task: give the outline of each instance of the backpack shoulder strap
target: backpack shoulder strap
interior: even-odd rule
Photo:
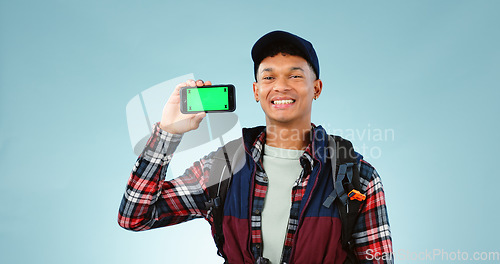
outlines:
[[[223,213],[225,200],[231,181],[232,175],[244,165],[244,149],[242,139],[241,137],[224,145],[217,150],[214,156],[213,162],[211,165],[207,186],[207,190],[210,199],[205,204],[208,213],[212,218],[212,233],[218,250],[218,254],[226,259],[222,249],[224,242],[224,238],[222,228]]]
[[[342,224],[341,240],[343,248],[348,254],[345,263],[357,263],[353,250],[354,243],[353,242],[352,233],[362,205],[366,197],[362,192],[358,167],[358,155],[354,150],[351,142],[338,136],[329,136],[329,144],[330,156],[334,189],[325,201],[323,205],[329,208],[335,200]]]
[[[360,191],[361,189],[359,172],[357,171],[358,155],[354,150],[351,142],[338,136],[329,136],[329,143],[328,148],[330,153],[329,158],[331,161],[332,174],[334,186],[334,190],[332,192],[323,204],[325,207],[329,208],[334,201],[338,199],[346,206],[350,205],[349,200],[364,200],[363,196]],[[350,211],[348,207],[345,211]]]

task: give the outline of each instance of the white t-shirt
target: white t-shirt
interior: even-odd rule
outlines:
[[[299,158],[303,154],[304,150],[296,150],[277,148],[265,145],[264,149],[263,166],[268,178],[268,187],[264,203],[262,215],[263,256],[271,261],[271,263],[279,263],[281,257],[289,219],[292,200],[291,194],[293,185],[300,175],[302,169]]]

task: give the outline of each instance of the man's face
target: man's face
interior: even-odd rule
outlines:
[[[266,115],[266,120],[268,125],[284,125],[299,126],[310,125],[312,102],[315,96],[319,96],[322,89],[322,84],[321,80],[317,80],[314,72],[304,58],[296,56],[281,53],[271,57],[267,57],[260,63],[257,74],[257,82],[254,82],[253,87],[255,99],[260,101],[261,106]]]

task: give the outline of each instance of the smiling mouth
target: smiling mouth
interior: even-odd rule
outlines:
[[[286,100],[281,100],[271,101],[272,104],[277,105],[291,104],[295,102],[296,101],[292,99],[288,99]]]

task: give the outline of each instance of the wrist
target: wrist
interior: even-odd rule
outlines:
[[[158,124],[159,129],[170,134],[176,134],[181,135],[184,133],[174,130],[176,129],[173,129],[171,125],[165,125],[160,122]]]

